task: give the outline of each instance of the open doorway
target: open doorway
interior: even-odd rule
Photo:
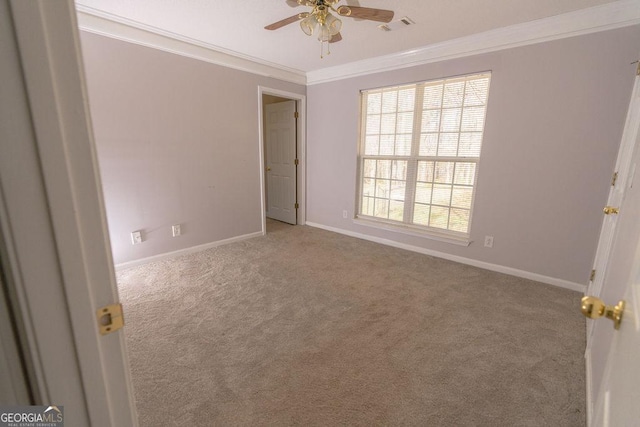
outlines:
[[[263,233],[266,233],[266,219],[269,218],[294,225],[305,223],[305,146],[304,142],[305,130],[305,103],[304,96],[263,87],[259,87],[260,125],[260,153],[262,200],[262,209]]]
[[[296,124],[297,120],[296,101],[269,95],[263,95],[264,135],[265,169],[265,185],[266,217],[293,225],[297,223],[297,211],[298,207],[296,185],[296,170],[298,162],[296,145]]]

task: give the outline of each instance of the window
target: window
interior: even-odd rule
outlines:
[[[362,91],[362,124],[359,157],[359,201],[358,218],[369,219],[457,237],[468,237],[484,126],[490,79],[490,72],[409,85]]]

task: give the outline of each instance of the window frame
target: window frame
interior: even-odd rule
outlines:
[[[466,246],[470,243],[470,239],[479,173],[482,147],[484,140],[492,74],[490,70],[446,77],[411,83],[360,90],[360,120],[357,159],[356,213],[354,221],[366,226],[398,232]],[[422,127],[423,112],[431,110],[439,112],[438,136],[442,135],[442,121],[443,103],[436,109],[425,108],[424,89],[439,82],[443,90],[447,83],[462,79],[465,83],[471,80],[488,78],[486,96],[482,105],[484,109],[478,152],[478,156],[458,156],[460,149],[460,135],[464,133],[462,123],[465,108],[474,107],[465,103],[466,92],[463,93],[457,130],[456,156],[424,155],[420,155],[421,138],[426,133]],[[371,94],[399,91],[410,88],[415,90],[409,155],[390,155],[366,154],[367,124],[369,109],[367,101]],[[473,180],[471,185],[455,184],[455,178],[450,182],[451,192],[448,205],[447,228],[443,228],[414,223],[414,211],[417,203],[416,192],[418,185],[418,166],[421,162],[432,162],[434,167],[437,162],[447,162],[453,165],[452,175],[459,164],[470,163],[474,164]],[[364,214],[364,192],[365,180],[372,178],[364,176],[365,160],[385,160],[406,162],[405,190],[402,221]],[[456,209],[468,211],[467,232],[450,230],[450,215]],[[453,189],[457,187],[471,187],[471,195],[468,209],[454,206],[452,201],[453,197]],[[442,206],[430,199],[429,203],[424,203],[430,209],[434,206]],[[398,113],[403,111],[396,106],[393,112],[398,118]],[[434,177],[432,182],[426,184],[433,186],[437,184]],[[396,126],[394,137],[401,133]],[[384,114],[381,109],[380,120]],[[375,193],[371,200],[377,199]],[[394,180],[391,175],[388,181]],[[389,204],[393,199],[389,196]]]

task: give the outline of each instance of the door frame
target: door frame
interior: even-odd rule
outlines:
[[[0,140],[7,155],[0,157],[0,225],[3,237],[0,252],[12,310],[19,325],[20,339],[35,404],[64,405],[69,425],[138,426],[123,330],[103,337],[99,334],[96,313],[99,307],[117,302],[118,297],[88,103],[74,0],[34,0],[28,1],[12,0],[1,5],[5,13],[0,14],[0,23],[3,33],[3,62],[0,72],[7,83],[0,105],[5,126],[0,126]]]
[[[285,98],[296,101],[298,116],[296,130],[297,157],[299,161],[296,171],[296,188],[297,193],[296,195],[299,206],[296,217],[296,225],[304,225],[306,222],[306,96],[295,93],[267,87],[263,86],[258,86],[258,106],[259,128],[259,171],[261,190],[261,209],[262,235],[266,234],[266,209],[265,176],[264,169],[265,159],[264,144],[263,95],[270,95]]]

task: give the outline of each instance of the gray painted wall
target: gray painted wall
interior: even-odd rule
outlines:
[[[621,29],[453,60],[311,86],[308,90],[308,184],[307,221],[438,251],[586,285],[594,257],[602,219],[602,208],[606,201],[634,78],[635,66],[630,64],[640,54],[640,26]],[[493,71],[471,232],[472,244],[466,247],[366,227],[342,218],[342,211],[347,209],[352,217],[355,209],[357,148],[359,128],[359,90],[426,80],[487,70]],[[483,248],[484,235],[492,235],[495,239],[493,249]]]
[[[82,32],[83,52],[115,263],[121,263],[261,231],[258,141],[258,85],[301,94],[308,92],[307,221],[579,283],[586,283],[595,251],[604,204],[627,109],[635,68],[629,65],[640,52],[640,26],[606,32],[394,71],[304,87]],[[356,162],[359,125],[359,90],[363,89],[431,79],[491,69],[492,82],[471,233],[473,244],[465,247],[364,227],[342,218],[343,209],[355,214]],[[143,229],[145,241],[139,245],[130,245],[130,231]],[[485,234],[496,238],[492,250],[481,246]],[[180,223],[184,235],[171,238],[171,225]]]
[[[259,85],[305,95],[305,87],[83,32],[81,33],[91,111],[103,184],[112,249],[117,264],[261,231],[261,199],[259,153]],[[130,232],[143,229],[144,243],[131,245]],[[181,224],[182,236],[174,238],[171,234],[171,224]]]

